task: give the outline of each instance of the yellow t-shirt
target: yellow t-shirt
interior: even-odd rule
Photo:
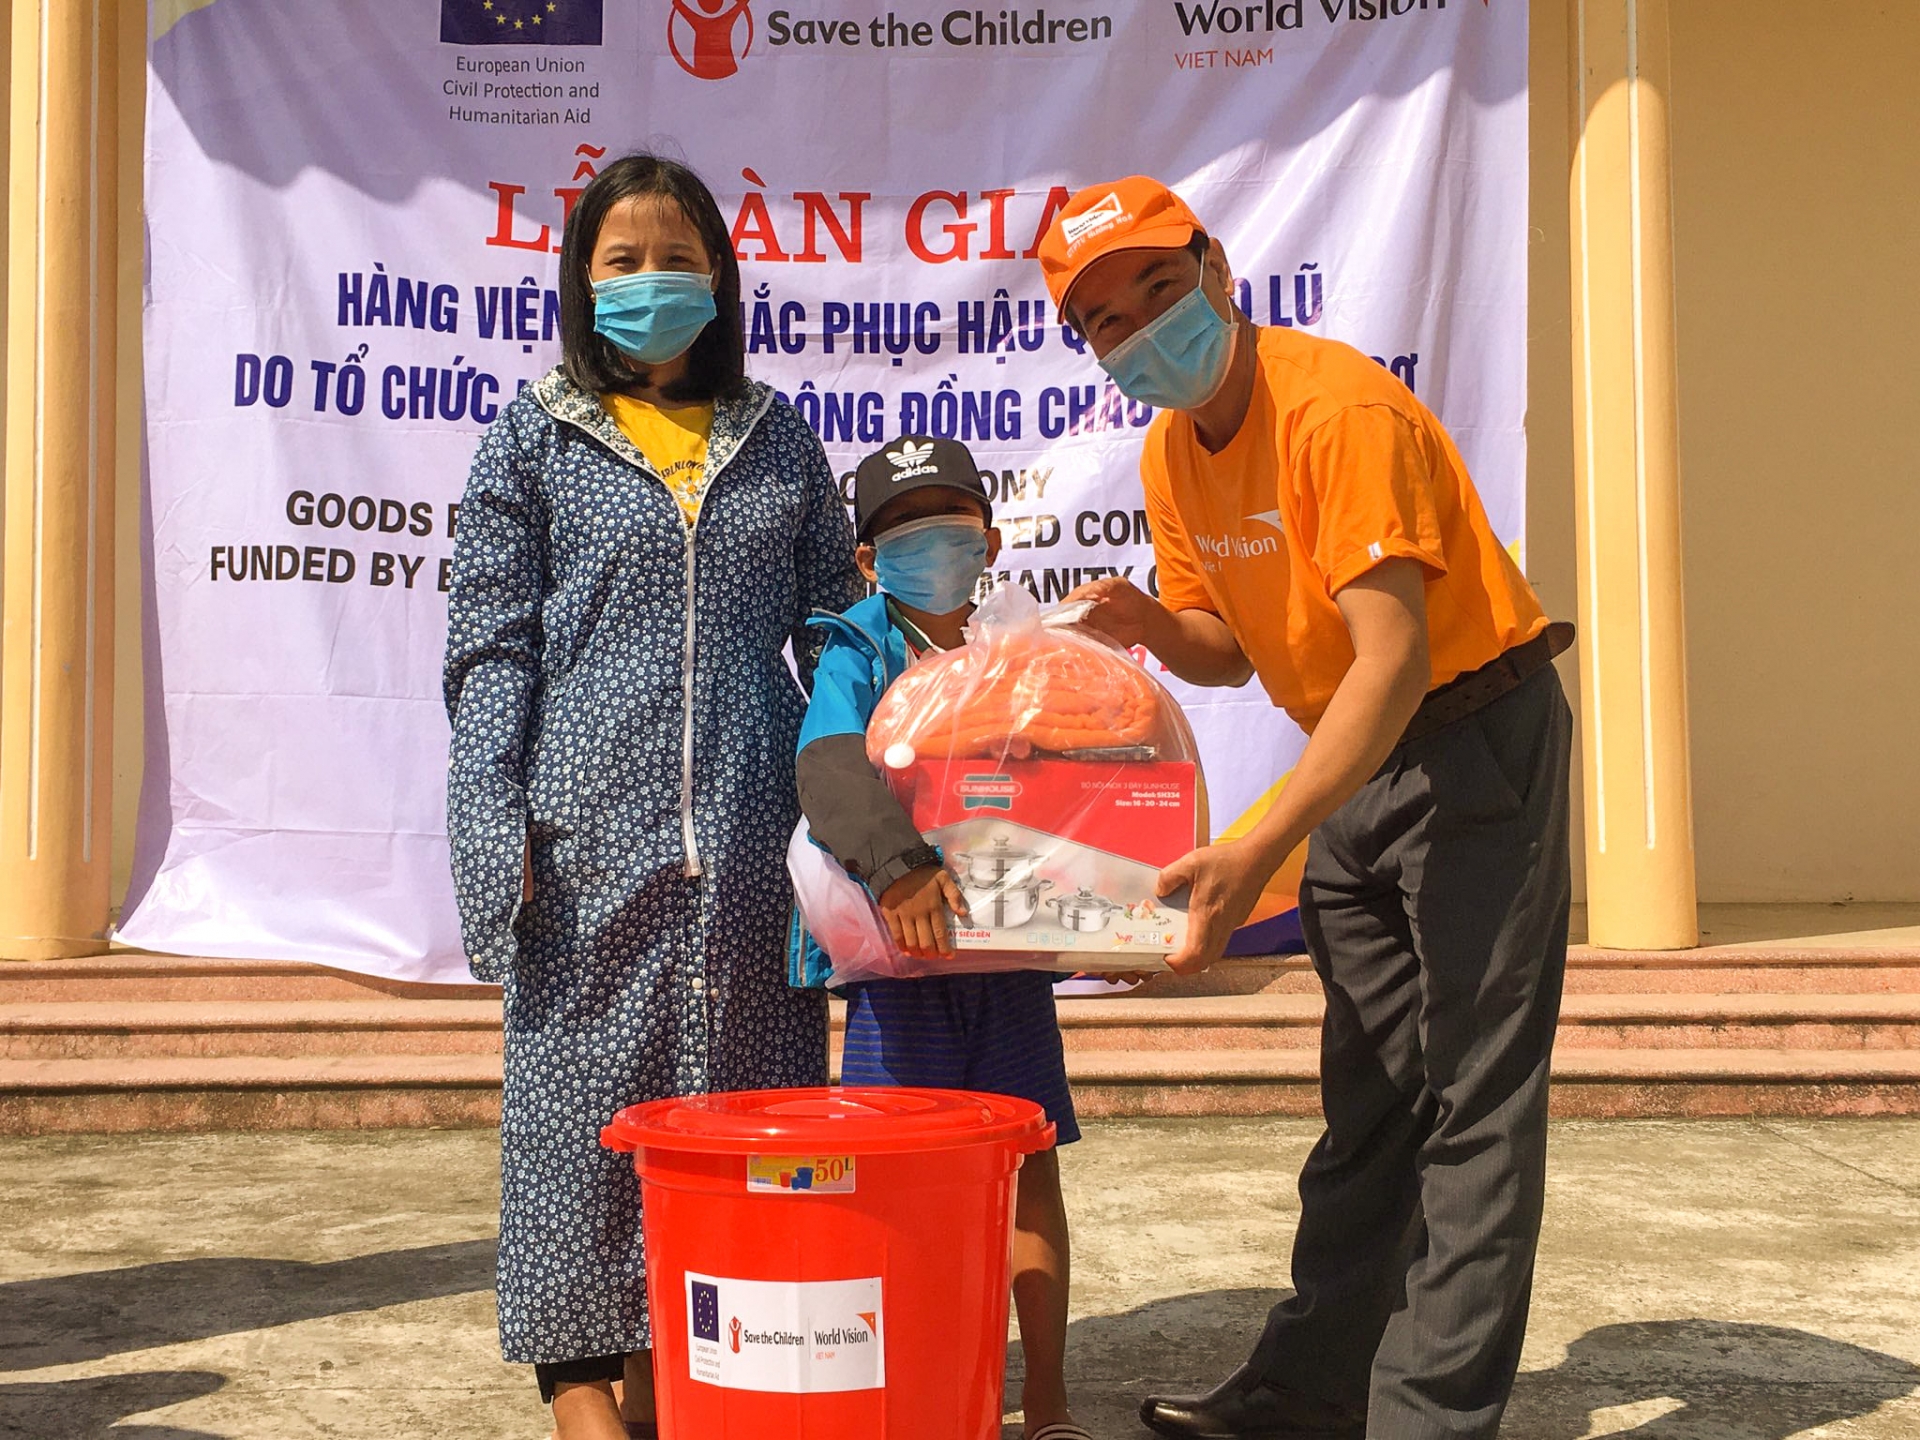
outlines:
[[[600,396],[603,407],[651,465],[680,506],[689,525],[697,520],[706,488],[706,460],[714,410],[712,403],[669,409],[611,391]]]
[[[1233,439],[1216,455],[1205,451],[1188,416],[1176,411],[1157,415],[1146,439],[1141,466],[1162,601],[1173,609],[1204,609],[1224,619],[1272,699],[1308,731],[1315,727],[1354,658],[1349,632],[1333,598],[1341,588],[1388,558],[1411,557],[1424,567],[1433,687],[1443,684],[1542,632],[1548,622],[1535,595],[1494,532],[1458,451],[1437,418],[1386,368],[1344,344],[1275,326],[1259,331],[1258,369],[1249,413]]]

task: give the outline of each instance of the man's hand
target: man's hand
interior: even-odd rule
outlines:
[[[1190,683],[1207,686],[1237,686],[1245,683],[1254,672],[1222,618],[1203,609],[1171,610],[1123,577],[1109,576],[1072,589],[1065,602],[1091,601],[1094,608],[1083,623],[1128,648],[1144,645],[1169,671]]]
[[[953,955],[947,912],[966,918],[970,912],[957,882],[943,866],[922,866],[893,883],[878,901],[895,945],[904,953],[917,959]]]
[[[1199,974],[1221,958],[1232,935],[1247,920],[1277,866],[1267,863],[1260,850],[1240,840],[1196,849],[1161,871],[1156,893],[1163,898],[1190,885],[1187,935],[1181,948],[1167,958],[1169,969],[1180,974]]]
[[[1094,608],[1083,623],[1107,636],[1123,647],[1131,648],[1145,643],[1150,622],[1163,607],[1133,584],[1131,580],[1121,576],[1110,576],[1076,587],[1067,594],[1063,603],[1091,602]]]

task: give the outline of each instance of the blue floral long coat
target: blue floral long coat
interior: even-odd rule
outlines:
[[[557,1362],[649,1347],[638,1190],[630,1159],[601,1149],[599,1130],[620,1107],[654,1098],[742,1088],[823,1084],[828,1070],[824,996],[787,987],[783,956],[791,903],[783,852],[797,817],[793,754],[805,704],[781,649],[812,608],[842,609],[859,595],[851,528],[823,449],[796,412],[760,384],[715,408],[701,517],[689,532],[676,501],[596,400],[556,370],[520,394],[482,438],[458,519],[443,688],[452,724],[447,818],[464,940],[475,976],[505,986],[505,1055],[498,1297],[503,1356],[513,1362]],[[534,899],[521,906],[523,847],[531,840]]]

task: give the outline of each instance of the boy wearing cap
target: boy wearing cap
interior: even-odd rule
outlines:
[[[1572,637],[1548,618],[1491,528],[1457,448],[1433,414],[1384,368],[1350,347],[1291,328],[1257,328],[1233,306],[1226,254],[1172,190],[1142,176],[1076,194],[1041,243],[1040,262],[1053,299],[1125,394],[1158,407],[1140,462],[1159,573],[1157,600],[1114,578],[1081,589],[1097,605],[1090,621],[1124,644],[1144,644],[1188,682],[1235,686],[1255,677],[1311,738],[1273,805],[1244,838],[1197,850],[1162,873],[1162,892],[1192,884],[1190,938],[1171,966],[1190,973],[1212,964],[1284,858],[1311,835],[1299,899],[1303,929],[1327,998],[1322,1048],[1324,1133],[1301,1174],[1292,1297],[1276,1306],[1249,1362],[1206,1395],[1148,1397],[1141,1419],[1159,1434],[1184,1437],[1487,1437],[1496,1433],[1521,1354],[1543,1198],[1548,1070],[1565,962],[1569,889],[1567,799],[1570,717],[1551,659]]]
[[[909,955],[952,954],[948,916],[968,908],[956,882],[867,759],[865,729],[885,689],[920,655],[960,645],[978,580],[1001,546],[979,468],[965,445],[950,439],[907,435],[865,459],[855,473],[856,563],[879,592],[839,616],[817,615],[812,623],[825,630],[796,766],[800,805],[813,835],[875,898],[896,944]],[[1054,1006],[1051,973],[1023,972],[864,982],[850,987],[841,1083],[974,1089],[1031,1099],[1045,1108],[1060,1146],[1079,1138]],[[1056,1154],[1052,1149],[1026,1158],[1019,1175],[1013,1248],[1014,1298],[1025,1358],[1023,1405],[1027,1440],[1091,1440],[1071,1419],[1063,1376],[1070,1248]]]

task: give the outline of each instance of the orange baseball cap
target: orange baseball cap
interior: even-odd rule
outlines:
[[[1147,176],[1131,176],[1115,182],[1088,187],[1074,195],[1053,221],[1038,248],[1043,275],[1056,307],[1064,311],[1065,300],[1072,287],[1089,265],[1112,252],[1129,249],[1176,249],[1185,247],[1204,228],[1184,201],[1165,185]]]

